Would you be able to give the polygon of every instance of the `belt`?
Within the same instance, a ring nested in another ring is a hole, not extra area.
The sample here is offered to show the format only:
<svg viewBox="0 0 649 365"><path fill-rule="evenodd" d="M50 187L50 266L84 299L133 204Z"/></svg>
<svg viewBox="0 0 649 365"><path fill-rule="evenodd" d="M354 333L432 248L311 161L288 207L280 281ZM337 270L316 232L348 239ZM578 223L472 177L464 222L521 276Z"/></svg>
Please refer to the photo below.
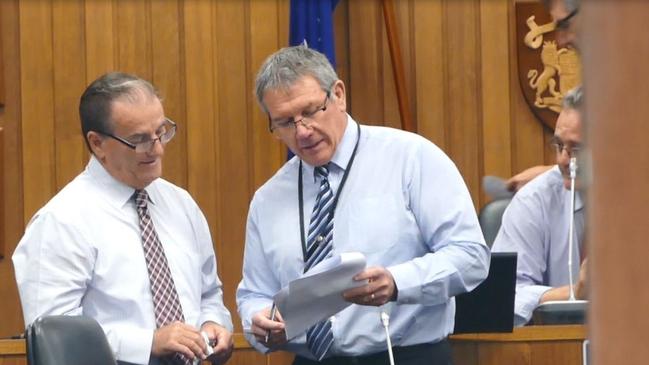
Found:
<svg viewBox="0 0 649 365"><path fill-rule="evenodd" d="M427 343L408 346L397 346L392 348L396 364L427 364L423 362L427 360L436 362L427 362L430 363L442 363L444 364L451 363L451 355L450 346L447 339L444 339L435 343ZM297 355L292 365L312 365L316 364L333 365L371 365L385 363L389 363L389 355L387 350L369 355L355 356L337 356L325 358L322 362L319 362L298 356Z"/></svg>

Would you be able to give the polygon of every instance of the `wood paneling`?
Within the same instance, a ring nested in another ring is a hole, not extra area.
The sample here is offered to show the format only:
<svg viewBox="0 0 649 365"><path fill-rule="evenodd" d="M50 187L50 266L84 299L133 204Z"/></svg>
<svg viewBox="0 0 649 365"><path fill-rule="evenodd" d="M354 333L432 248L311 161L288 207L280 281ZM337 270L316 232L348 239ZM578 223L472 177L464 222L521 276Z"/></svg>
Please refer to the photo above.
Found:
<svg viewBox="0 0 649 365"><path fill-rule="evenodd" d="M0 35L2 39L5 89L11 91L6 94L6 102L0 122L3 126L4 158L4 169L1 173L4 186L4 204L1 208L4 214L4 229L2 238L5 246L5 258L0 259L0 324L0 338L21 333L24 327L22 315L10 257L18 241L22 235L22 229L25 223L23 211L24 207L23 164L22 156L21 119L21 94L19 22L18 16L19 12L18 0L0 1Z"/></svg>
<svg viewBox="0 0 649 365"><path fill-rule="evenodd" d="M649 12L649 2L637 1L605 2L585 2L581 21L580 46L583 50L585 90L585 124L592 155L592 182L588 189L589 197L588 241L591 246L588 252L592 283L590 291L591 303L593 364L646 364L649 357L648 334L649 317L643 314L649 305L649 292L646 279L649 275L647 262L649 230L647 222L647 208L649 201L649 147L646 140L649 130L647 119L649 112L649 87L645 81L649 75L649 44L646 39L646 32L639 23Z"/></svg>
<svg viewBox="0 0 649 365"><path fill-rule="evenodd" d="M263 355L255 350L240 336L235 336L234 340L235 348L232 356L228 364L248 365L253 364L266 364L270 365L291 364L294 355L284 352L276 352L269 355ZM0 339L0 365L23 365L27 363L26 358L26 345L25 340L20 339L10 340L4 340ZM210 363L206 361L202 363L206 365Z"/></svg>
<svg viewBox="0 0 649 365"><path fill-rule="evenodd" d="M517 328L511 333L494 333L455 335L451 337L455 365L487 365L506 364L529 365L582 364L582 346L587 334L583 325L570 325L568 326L533 326Z"/></svg>
<svg viewBox="0 0 649 365"><path fill-rule="evenodd" d="M0 260L4 259L6 255L5 249L4 228L4 190L4 181L5 177L4 172L0 177ZM0 171L4 171L4 131L0 123Z"/></svg>
<svg viewBox="0 0 649 365"><path fill-rule="evenodd" d="M86 85L108 70L132 72L151 80L162 92L166 114L180 125L177 137L166 148L164 177L189 190L208 218L219 262L219 272L225 287L225 302L233 314L237 334L242 332L233 297L240 278L246 214L251 196L283 163L286 149L268 133L266 118L256 105L253 85L257 68L270 53L288 43L288 0L213 1L209 0L39 0L23 1L0 1L6 106L1 120L5 128L5 249L9 256L22 234L24 226L34 213L84 167L88 154L81 138L77 112L79 96ZM513 32L513 0L406 0L393 2L411 111L420 134L438 144L457 163L478 208L486 202L480 188L480 179L487 174L506 176L552 157L545 145L550 132L533 118L519 91ZM380 0L342 0L334 13L338 72L347 85L349 109L354 118L365 124L400 126L394 80ZM0 295L5 299L1 305L0 337L21 332L23 326L9 257L0 261ZM249 349L236 361L254 363L267 359ZM280 354L266 358L274 364L290 362Z"/></svg>

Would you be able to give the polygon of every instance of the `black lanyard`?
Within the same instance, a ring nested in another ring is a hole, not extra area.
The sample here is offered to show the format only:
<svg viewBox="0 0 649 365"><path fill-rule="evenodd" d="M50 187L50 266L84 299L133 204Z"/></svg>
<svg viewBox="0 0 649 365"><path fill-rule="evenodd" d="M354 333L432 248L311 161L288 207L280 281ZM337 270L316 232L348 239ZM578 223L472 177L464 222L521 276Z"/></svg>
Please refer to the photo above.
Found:
<svg viewBox="0 0 649 365"><path fill-rule="evenodd" d="M298 184L299 216L300 234L304 261L306 261L306 253L307 251L304 224L303 199L303 186L302 159L299 163ZM334 214L340 194L344 186L354 161L359 143L361 132L359 124L357 122L357 139L351 156L346 168L340 184L336 193L332 206L332 215Z"/></svg>

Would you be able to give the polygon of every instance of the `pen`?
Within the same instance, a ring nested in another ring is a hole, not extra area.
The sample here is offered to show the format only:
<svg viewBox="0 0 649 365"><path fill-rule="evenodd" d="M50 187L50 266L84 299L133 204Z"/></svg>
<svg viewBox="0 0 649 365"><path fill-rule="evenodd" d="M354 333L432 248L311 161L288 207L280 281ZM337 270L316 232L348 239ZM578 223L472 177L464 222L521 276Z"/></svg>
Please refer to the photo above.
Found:
<svg viewBox="0 0 649 365"><path fill-rule="evenodd" d="M276 312L276 306L274 301L271 307L270 318L271 322L275 320ZM267 344L269 339L270 333L271 332L269 329L266 334L265 341Z"/></svg>

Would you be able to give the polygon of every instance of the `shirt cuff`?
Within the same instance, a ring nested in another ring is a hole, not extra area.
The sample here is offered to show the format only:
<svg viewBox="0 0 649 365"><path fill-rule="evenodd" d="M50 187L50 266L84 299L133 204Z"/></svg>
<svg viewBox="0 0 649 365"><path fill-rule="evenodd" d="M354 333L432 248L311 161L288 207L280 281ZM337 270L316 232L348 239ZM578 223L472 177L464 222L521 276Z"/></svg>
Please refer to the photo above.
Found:
<svg viewBox="0 0 649 365"><path fill-rule="evenodd" d="M523 325L529 322L532 317L534 311L538 306L541 298L544 293L553 288L549 286L533 285L517 289L515 304L515 320L517 325Z"/></svg>
<svg viewBox="0 0 649 365"><path fill-rule="evenodd" d="M199 318L199 326L201 326L207 322L213 322L228 330L231 334L233 331L233 324L230 315L221 315L217 313L211 313L209 314L201 314Z"/></svg>
<svg viewBox="0 0 649 365"><path fill-rule="evenodd" d="M413 304L421 302L422 295L421 286L417 285L412 285L413 281L412 278L420 276L415 267L415 265L402 264L387 268L393 276L394 282L398 293L396 302L400 304Z"/></svg>

